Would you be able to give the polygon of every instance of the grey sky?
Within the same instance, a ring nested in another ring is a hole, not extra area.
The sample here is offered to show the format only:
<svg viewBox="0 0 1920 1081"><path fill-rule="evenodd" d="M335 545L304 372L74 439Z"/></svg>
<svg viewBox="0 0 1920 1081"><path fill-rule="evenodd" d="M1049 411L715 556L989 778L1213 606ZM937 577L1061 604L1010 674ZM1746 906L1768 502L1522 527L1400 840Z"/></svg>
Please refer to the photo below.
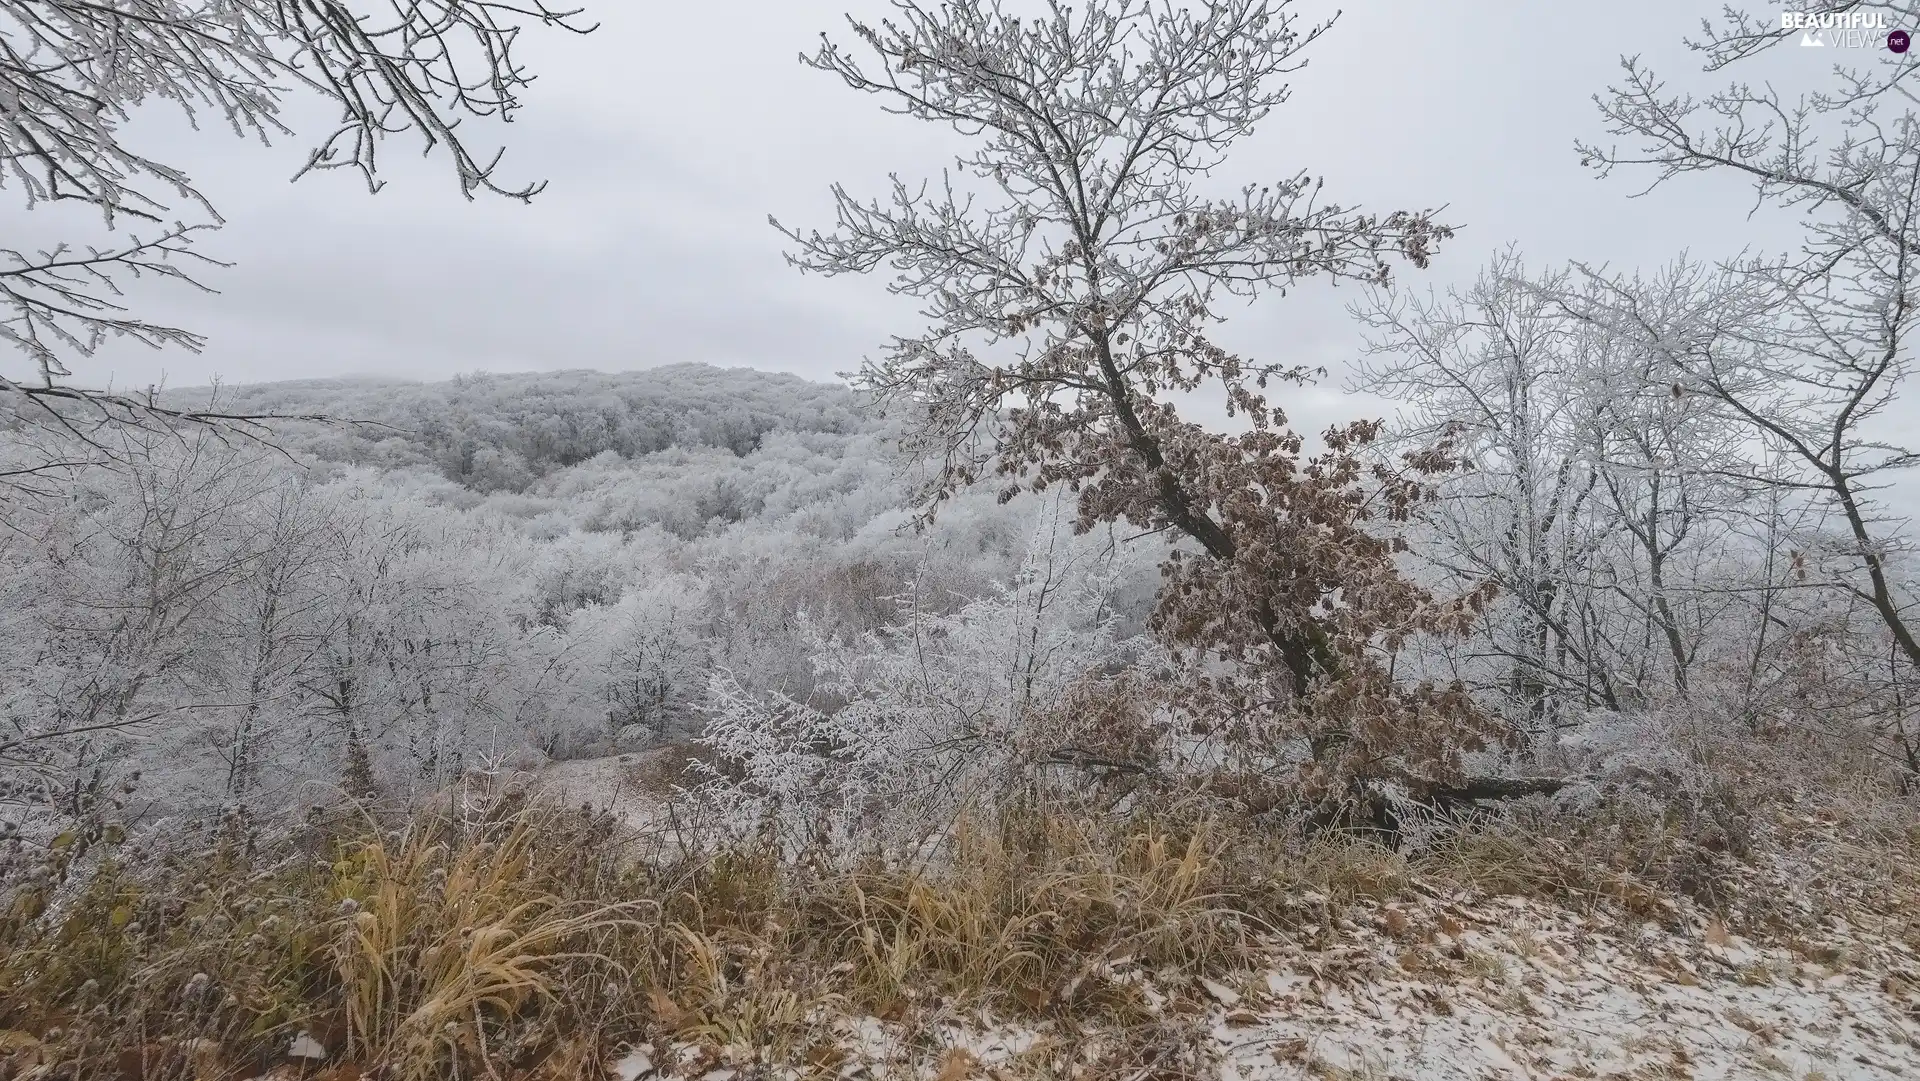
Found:
<svg viewBox="0 0 1920 1081"><path fill-rule="evenodd" d="M143 313L184 323L212 338L200 356L121 346L75 370L84 383L197 385L370 372L432 379L470 370L629 369L687 360L825 376L851 368L890 332L919 326L910 305L885 294L881 280L806 278L785 266L769 212L796 226L828 226L830 182L877 193L890 170L917 177L942 167L953 135L898 116L794 60L825 29L845 40L843 13L880 14L881 0L748 0L679 4L584 0L604 25L592 36L529 35L527 57L541 74L511 135L507 168L513 177L546 176L552 186L529 207L494 198L464 202L445 166L397 142L388 147L389 187L371 196L346 172L287 183L304 147L291 141L270 150L160 117L138 129L137 145L188 169L230 220L205 248L237 267L207 275L221 296L145 287L132 294ZM1699 65L1680 40L1718 5L1669 0L1598 4L1391 0L1349 10L1293 82L1296 96L1244 145L1221 179L1270 179L1303 167L1326 176L1333 198L1378 209L1449 204L1448 218L1465 228L1429 274L1402 279L1417 288L1469 280L1492 250L1513 240L1541 264L1575 258L1650 266L1687 248L1718 255L1756 239L1743 186L1702 176L1634 201L1635 180L1596 181L1578 166L1572 139L1601 135L1591 96L1615 78L1621 53L1640 53L1683 86ZM1343 306L1353 291L1312 289L1237 312L1224 339L1260 357L1338 366L1358 343ZM1334 383L1293 402L1301 422L1353 411ZM1829 57L1779 49L1770 73L1819 75Z"/></svg>

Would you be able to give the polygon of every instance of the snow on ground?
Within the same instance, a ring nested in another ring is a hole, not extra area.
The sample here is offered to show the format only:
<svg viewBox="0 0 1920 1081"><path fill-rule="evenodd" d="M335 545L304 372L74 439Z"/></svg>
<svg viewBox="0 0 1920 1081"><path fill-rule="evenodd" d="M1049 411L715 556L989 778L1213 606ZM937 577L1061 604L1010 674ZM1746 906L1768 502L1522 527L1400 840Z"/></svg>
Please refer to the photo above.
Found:
<svg viewBox="0 0 1920 1081"><path fill-rule="evenodd" d="M1488 1078L1790 1078L1799 1081L1920 1077L1920 1008L1912 994L1920 967L1904 943L1854 938L1844 925L1820 929L1823 942L1843 944L1844 968L1813 964L1783 949L1754 947L1710 922L1694 933L1674 933L1511 898L1471 906L1455 902L1376 908L1368 919L1347 920L1316 943L1294 943L1239 1010L1222 1007L1215 1031L1224 1078L1275 1081L1324 1076L1417 1081L1481 1081Z"/></svg>
<svg viewBox="0 0 1920 1081"><path fill-rule="evenodd" d="M665 789L677 775L680 751L670 748L616 755L546 763L531 778L536 796L557 804L610 812L631 829L643 831L659 827L664 820Z"/></svg>
<svg viewBox="0 0 1920 1081"><path fill-rule="evenodd" d="M1828 1081L1920 1079L1920 955L1896 934L1867 930L1832 916L1795 929L1796 947L1748 942L1709 917L1671 901L1660 903L1664 925L1602 910L1578 911L1533 898L1473 896L1422 884L1405 900L1333 904L1311 892L1295 898L1297 927L1274 938L1266 967L1223 982L1141 970L1121 958L1096 977L1137 986L1150 1009L1199 1028L1220 1081L1651 1081L1655 1079ZM976 1017L970 1025L912 1029L875 1018L820 1018L844 1054L836 1070L842 1078L1012 1081L1057 1070L1022 1069L1023 1058L1058 1054L1062 1043L1046 1024L1023 1029ZM535 778L535 790L548 798L610 810L637 828L660 826L664 777L680 767L657 751L547 765ZM754 1074L765 1049L676 1047L664 1055L643 1047L612 1065L620 1081L667 1075L721 1081Z"/></svg>
<svg viewBox="0 0 1920 1081"><path fill-rule="evenodd" d="M1139 984L1151 1007L1170 1016L1191 1010L1220 1081L1504 1081L1790 1079L1794 1081L1888 1081L1920 1077L1920 964L1906 944L1860 935L1840 922L1816 929L1831 965L1816 964L1781 947L1755 947L1710 921L1679 932L1511 897L1478 901L1436 896L1383 905L1356 904L1277 943L1268 969L1223 982L1110 968L1108 979ZM930 1047L924 1027L910 1044L900 1026L864 1017L830 1022L845 1053L841 1078L1010 1081L1059 1071L1022 1069L1022 1058L1059 1052L1048 1025L1026 1028L989 1024L938 1029ZM746 1047L701 1057L682 1047L661 1061L702 1063L693 1071L662 1071L729 1081L756 1055ZM654 1075L654 1054L644 1049L614 1064L614 1077L630 1081Z"/></svg>

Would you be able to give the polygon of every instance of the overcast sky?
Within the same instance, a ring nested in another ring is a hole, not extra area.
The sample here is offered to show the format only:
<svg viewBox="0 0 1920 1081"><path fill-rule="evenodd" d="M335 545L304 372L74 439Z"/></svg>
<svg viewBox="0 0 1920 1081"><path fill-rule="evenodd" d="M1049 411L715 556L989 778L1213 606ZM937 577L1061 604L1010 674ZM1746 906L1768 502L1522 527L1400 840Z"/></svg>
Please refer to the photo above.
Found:
<svg viewBox="0 0 1920 1081"><path fill-rule="evenodd" d="M880 14L881 0L745 0L685 3L585 0L602 25L592 36L528 35L527 57L541 74L510 134L508 179L545 177L551 185L530 207L494 197L465 202L444 163L389 146L390 184L375 196L344 171L287 183L304 149L291 141L267 151L214 130L196 133L160 115L137 127L136 146L188 170L229 219L205 249L237 266L208 275L217 297L146 287L132 294L144 313L205 331L211 343L201 355L120 347L75 368L80 382L171 386L369 373L432 379L472 370L636 369L683 360L781 370L824 379L853 367L891 332L918 329L912 305L887 295L880 279L804 277L785 265L768 213L801 227L830 225L829 183L877 194L890 170L911 177L937 172L950 155L952 134L880 111L876 101L796 62L823 29L846 40L844 13ZM1304 168L1325 176L1333 198L1379 210L1448 204L1447 219L1464 227L1431 272L1402 279L1414 288L1468 281L1495 248L1514 241L1541 264L1579 258L1622 266L1660 263L1684 248L1715 256L1763 238L1748 221L1744 186L1701 176L1634 200L1635 179L1596 180L1579 166L1572 141L1602 136L1591 97L1618 75L1621 53L1639 53L1684 86L1699 63L1680 43L1717 4L1662 0L1597 4L1390 0L1350 8L1293 81L1295 97L1240 148L1224 179L1270 180ZM1316 290L1236 311L1224 339L1261 358L1338 366L1357 351L1358 335L1343 310L1352 290ZM1829 54L1782 49L1768 62L1777 77L1818 76ZM1300 421L1345 411L1335 381L1293 405Z"/></svg>

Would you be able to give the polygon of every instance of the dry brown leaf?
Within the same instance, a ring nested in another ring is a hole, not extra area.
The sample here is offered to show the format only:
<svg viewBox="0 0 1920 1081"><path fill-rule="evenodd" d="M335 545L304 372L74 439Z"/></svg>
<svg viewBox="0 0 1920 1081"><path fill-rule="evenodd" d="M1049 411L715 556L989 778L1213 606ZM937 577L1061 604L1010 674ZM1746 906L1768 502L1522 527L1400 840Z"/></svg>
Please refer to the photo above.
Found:
<svg viewBox="0 0 1920 1081"><path fill-rule="evenodd" d="M658 1021L672 1031L678 1031L686 1027L691 1020L691 1015L662 990L656 987L650 988L647 995L649 1006Z"/></svg>
<svg viewBox="0 0 1920 1081"><path fill-rule="evenodd" d="M1290 1037L1277 1042L1272 1051L1272 1056L1276 1064L1283 1065L1304 1060L1308 1051L1308 1041L1303 1037Z"/></svg>
<svg viewBox="0 0 1920 1081"><path fill-rule="evenodd" d="M815 1069L825 1072L834 1072L848 1057L847 1052L839 1046L830 1042L822 1041L809 1048L805 1054L805 1061Z"/></svg>
<svg viewBox="0 0 1920 1081"><path fill-rule="evenodd" d="M976 1061L975 1056L965 1048L953 1047L947 1050L943 1057L934 1081L964 1081L969 1075Z"/></svg>
<svg viewBox="0 0 1920 1081"><path fill-rule="evenodd" d="M1411 929L1411 922L1401 910L1391 908L1386 911L1384 919L1385 928L1388 934L1397 939L1405 938Z"/></svg>
<svg viewBox="0 0 1920 1081"><path fill-rule="evenodd" d="M1724 923L1716 917L1708 919L1705 932L1705 941L1708 946L1717 947L1727 947L1730 943L1731 937Z"/></svg>

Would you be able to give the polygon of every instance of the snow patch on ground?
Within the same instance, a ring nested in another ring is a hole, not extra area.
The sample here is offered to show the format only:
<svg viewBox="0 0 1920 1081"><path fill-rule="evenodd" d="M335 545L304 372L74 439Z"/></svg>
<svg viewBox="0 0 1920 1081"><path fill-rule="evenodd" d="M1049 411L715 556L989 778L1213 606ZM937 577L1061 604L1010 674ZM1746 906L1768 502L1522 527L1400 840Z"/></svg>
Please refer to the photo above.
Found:
<svg viewBox="0 0 1920 1081"><path fill-rule="evenodd" d="M532 790L537 797L562 806L585 807L614 814L626 826L638 832L658 829L665 821L665 802L659 780L675 751L669 748L618 755L553 762L538 770L532 777Z"/></svg>
<svg viewBox="0 0 1920 1081"><path fill-rule="evenodd" d="M1781 948L1758 948L1710 923L1694 935L1625 924L1512 898L1482 906L1438 905L1418 914L1383 907L1378 926L1355 920L1332 945L1293 944L1283 965L1266 974L1267 992L1258 1010L1222 1014L1214 1028L1224 1079L1275 1081L1325 1076L1418 1081L1481 1081L1486 1078L1602 1078L1606 1077L1891 1079L1920 1076L1920 1006L1911 995L1916 961L1900 942L1849 941L1855 965L1842 969L1809 963Z"/></svg>
<svg viewBox="0 0 1920 1081"><path fill-rule="evenodd" d="M1841 921L1809 929L1833 964L1817 964L1783 947L1752 945L1709 919L1675 930L1518 898L1478 900L1436 895L1406 902L1348 905L1276 940L1270 965L1235 978L1205 980L1110 965L1105 978L1141 986L1149 1006L1202 1032L1202 1058L1222 1081L1570 1081L1592 1079L1887 1081L1920 1076L1920 963L1904 943L1859 933ZM1059 1073L1063 1042L1048 1023L1021 1028L976 1017L976 1024L915 1027L865 1017L821 1019L837 1047L839 1077L1015 1080ZM630 1054L613 1071L624 1081L642 1081L659 1062L700 1061L701 1068L673 1074L725 1081L756 1055L743 1046L704 1056ZM1039 1070L1031 1056L1053 1056L1051 1067ZM1308 894L1301 903L1311 913L1320 900Z"/></svg>

